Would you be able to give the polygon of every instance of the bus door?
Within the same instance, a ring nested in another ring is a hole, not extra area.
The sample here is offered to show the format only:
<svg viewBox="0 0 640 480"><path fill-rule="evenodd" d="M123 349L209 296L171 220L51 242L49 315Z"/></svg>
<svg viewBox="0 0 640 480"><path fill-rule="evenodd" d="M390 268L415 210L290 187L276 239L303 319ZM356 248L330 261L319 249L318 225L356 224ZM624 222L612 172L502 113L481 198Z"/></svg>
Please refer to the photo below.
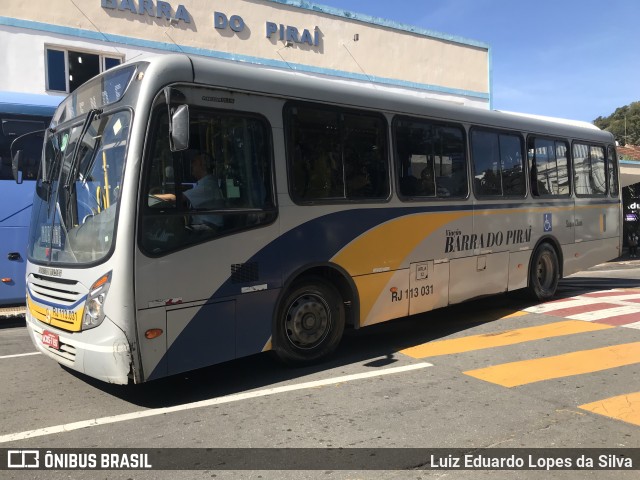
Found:
<svg viewBox="0 0 640 480"><path fill-rule="evenodd" d="M281 135L281 128L271 130L274 122L281 126L281 105L277 109L275 100L185 86L181 101L189 105L189 147L183 151L172 151L169 145L167 106L163 103L154 110L143 170L139 242L135 271L138 335L141 340L143 369L146 379L211 365L261 351L269 341L273 308L282 280L279 257L271 248L279 234L274 197L272 135ZM147 340L144 334L154 328L166 332L159 341ZM248 111L277 112L270 121L265 117ZM234 97L225 102L206 103L207 99Z"/></svg>
<svg viewBox="0 0 640 480"><path fill-rule="evenodd" d="M526 243L524 232L527 218L521 214L525 206L526 184L524 158L524 141L521 134L472 128L470 138L474 196L473 229L468 240L463 242L463 249L469 254L465 258L454 261L451 266L451 276L457 280L450 288L450 302L454 303L479 296L503 292L509 288L510 252L516 250L516 245Z"/></svg>
<svg viewBox="0 0 640 480"><path fill-rule="evenodd" d="M596 261L590 258L605 258L610 247L606 239L618 238L619 209L616 205L611 203L608 194L606 168L606 151L604 145L591 145L575 142L572 147L576 197L575 204L575 250L574 257L577 264L575 268L580 269L587 265L591 265ZM618 254L612 250L610 256L613 257ZM611 244L615 244L615 239Z"/></svg>

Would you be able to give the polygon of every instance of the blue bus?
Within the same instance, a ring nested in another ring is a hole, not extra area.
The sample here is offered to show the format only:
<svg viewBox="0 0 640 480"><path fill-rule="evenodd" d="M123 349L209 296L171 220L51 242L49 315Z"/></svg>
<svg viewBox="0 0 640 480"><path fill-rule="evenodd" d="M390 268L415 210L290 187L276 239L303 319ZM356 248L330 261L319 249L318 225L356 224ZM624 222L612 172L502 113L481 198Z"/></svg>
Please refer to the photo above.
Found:
<svg viewBox="0 0 640 480"><path fill-rule="evenodd" d="M53 113L63 97L0 91L0 307L23 305L25 301L25 275L27 239L35 181L38 171L42 149L44 131L48 126ZM21 183L17 183L12 170L12 144L14 152L18 145L22 152L24 169Z"/></svg>

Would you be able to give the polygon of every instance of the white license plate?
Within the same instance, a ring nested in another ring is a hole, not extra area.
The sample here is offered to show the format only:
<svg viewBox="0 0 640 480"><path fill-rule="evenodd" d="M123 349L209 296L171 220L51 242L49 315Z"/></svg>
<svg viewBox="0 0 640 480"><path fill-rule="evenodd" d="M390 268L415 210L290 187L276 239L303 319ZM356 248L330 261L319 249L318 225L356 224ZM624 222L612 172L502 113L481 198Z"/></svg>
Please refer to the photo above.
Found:
<svg viewBox="0 0 640 480"><path fill-rule="evenodd" d="M42 342L43 344L48 346L57 350L59 350L59 336L56 334L48 331L44 331L42 335Z"/></svg>

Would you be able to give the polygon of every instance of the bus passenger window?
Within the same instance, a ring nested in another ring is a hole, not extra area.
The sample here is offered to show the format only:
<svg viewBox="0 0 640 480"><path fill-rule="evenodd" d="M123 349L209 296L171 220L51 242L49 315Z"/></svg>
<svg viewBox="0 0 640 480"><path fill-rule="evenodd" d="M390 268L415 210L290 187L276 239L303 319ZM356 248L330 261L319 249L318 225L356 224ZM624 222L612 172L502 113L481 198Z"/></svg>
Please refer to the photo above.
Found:
<svg viewBox="0 0 640 480"><path fill-rule="evenodd" d="M336 201L371 199L386 199L389 194L389 179L386 150L386 126L383 118L375 115L306 104L289 105L285 113L287 122L286 134L290 167L290 191L293 198L301 202Z"/></svg>
<svg viewBox="0 0 640 480"><path fill-rule="evenodd" d="M475 171L474 188L477 196L516 196L521 197L525 195L526 187L523 165L522 144L522 139L520 135L473 130L471 137L471 147Z"/></svg>
<svg viewBox="0 0 640 480"><path fill-rule="evenodd" d="M461 127L440 125L419 119L402 119L396 121L394 125L394 133L396 141L396 163L398 170L400 196L411 198L430 197L440 198L459 197L467 197L467 175L464 139L464 132Z"/></svg>
<svg viewBox="0 0 640 480"><path fill-rule="evenodd" d="M605 157L604 147L577 143L573 143L573 166L575 181L575 190L577 195L600 196L606 194L608 179L606 178Z"/></svg>
<svg viewBox="0 0 640 480"><path fill-rule="evenodd" d="M568 148L566 142L547 139L534 138L530 138L528 144L528 154L531 177L531 185L533 196L564 196L569 194L569 182L567 166L568 164L567 154Z"/></svg>
<svg viewBox="0 0 640 480"><path fill-rule="evenodd" d="M473 131L471 137L472 156L475 170L474 184L474 188L476 195L483 196L502 196L502 189L499 165L499 146L498 135L493 133L478 131Z"/></svg>

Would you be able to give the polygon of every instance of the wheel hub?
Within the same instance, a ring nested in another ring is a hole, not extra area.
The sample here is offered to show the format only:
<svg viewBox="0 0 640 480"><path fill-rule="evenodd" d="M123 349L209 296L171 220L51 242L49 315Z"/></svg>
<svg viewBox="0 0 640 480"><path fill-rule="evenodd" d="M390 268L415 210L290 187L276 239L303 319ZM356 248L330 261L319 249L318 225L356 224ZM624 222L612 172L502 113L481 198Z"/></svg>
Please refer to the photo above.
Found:
<svg viewBox="0 0 640 480"><path fill-rule="evenodd" d="M312 348L324 340L330 329L331 323L331 317L329 307L323 298L317 295L311 294L306 294L297 298L291 305L287 313L286 322L286 333L289 340L296 347L305 349Z"/></svg>

